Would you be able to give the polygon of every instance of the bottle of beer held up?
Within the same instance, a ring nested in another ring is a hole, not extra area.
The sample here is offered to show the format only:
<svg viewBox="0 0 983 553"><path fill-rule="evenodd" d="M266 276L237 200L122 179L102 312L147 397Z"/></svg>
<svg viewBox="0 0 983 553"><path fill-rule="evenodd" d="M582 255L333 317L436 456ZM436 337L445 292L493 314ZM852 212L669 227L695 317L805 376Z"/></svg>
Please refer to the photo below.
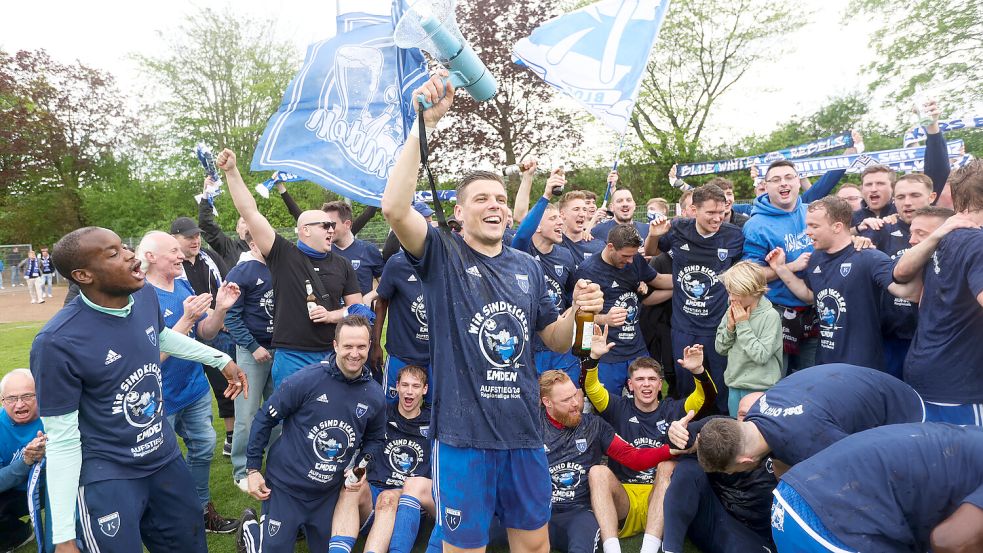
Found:
<svg viewBox="0 0 983 553"><path fill-rule="evenodd" d="M584 359L590 357L592 343L594 332L594 313L578 309L575 315L575 335L572 353L579 358Z"/></svg>
<svg viewBox="0 0 983 553"><path fill-rule="evenodd" d="M309 313L318 306L317 299L313 292L312 284L310 280L305 280L305 288L307 293L306 300L306 305Z"/></svg>
<svg viewBox="0 0 983 553"><path fill-rule="evenodd" d="M349 473L346 478L345 484L351 486L358 482L364 475L370 462L372 461L372 454L365 454L356 466Z"/></svg>

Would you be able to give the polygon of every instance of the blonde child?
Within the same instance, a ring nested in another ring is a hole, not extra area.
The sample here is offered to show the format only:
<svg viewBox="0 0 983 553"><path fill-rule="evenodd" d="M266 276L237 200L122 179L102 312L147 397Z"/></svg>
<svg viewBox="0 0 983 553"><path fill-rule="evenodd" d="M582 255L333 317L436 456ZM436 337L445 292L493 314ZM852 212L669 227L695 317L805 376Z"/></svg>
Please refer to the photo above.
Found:
<svg viewBox="0 0 983 553"><path fill-rule="evenodd" d="M740 400L749 393L767 390L781 378L783 337L780 316L771 303L764 295L767 290L765 274L759 265L744 260L733 266L720 277L730 297L730 305L716 332L715 348L718 353L729 357L724 379L729 390L728 405L730 415L736 417Z"/></svg>

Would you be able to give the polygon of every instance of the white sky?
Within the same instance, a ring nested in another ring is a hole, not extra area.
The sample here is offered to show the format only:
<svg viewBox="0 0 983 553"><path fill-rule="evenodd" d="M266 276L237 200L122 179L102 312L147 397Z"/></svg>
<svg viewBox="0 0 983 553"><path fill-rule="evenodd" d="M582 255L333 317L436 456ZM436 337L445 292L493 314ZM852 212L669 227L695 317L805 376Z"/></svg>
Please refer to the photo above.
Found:
<svg viewBox="0 0 983 553"><path fill-rule="evenodd" d="M298 61L302 59L307 44L334 35L335 0L306 1L294 0L237 0L232 4L216 0L170 0L159 2L136 2L129 0L71 1L67 0L32 0L19 2L6 2L3 9L4 29L0 36L0 47L8 51L44 48L56 59L67 62L78 58L82 63L114 73L124 94L137 91L135 64L129 58L130 54L156 55L164 47L158 32L177 27L186 14L193 13L202 6L248 14L256 18L277 20L277 34L296 45ZM875 24L866 18L846 26L841 22L849 0L805 0L813 14L787 22L790 31L784 36L790 51L783 57L754 69L720 103L708 135L712 142L720 143L752 133L765 134L789 116L811 113L831 97L865 87L867 82L860 69L873 57L867 43ZM373 4L386 11L391 2L384 0L341 0L364 10ZM885 112L878 119L891 116Z"/></svg>

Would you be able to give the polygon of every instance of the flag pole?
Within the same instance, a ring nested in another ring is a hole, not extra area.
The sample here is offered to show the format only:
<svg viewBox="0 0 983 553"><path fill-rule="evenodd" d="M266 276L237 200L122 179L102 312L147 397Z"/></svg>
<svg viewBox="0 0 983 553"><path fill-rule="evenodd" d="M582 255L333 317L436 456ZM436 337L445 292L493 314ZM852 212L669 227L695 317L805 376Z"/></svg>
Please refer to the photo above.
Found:
<svg viewBox="0 0 983 553"><path fill-rule="evenodd" d="M620 159L620 154L623 148L625 135L627 133L627 129L622 134L616 152L611 171L617 171L618 166ZM608 180L601 206L602 208L606 207L607 202L609 198L612 182Z"/></svg>

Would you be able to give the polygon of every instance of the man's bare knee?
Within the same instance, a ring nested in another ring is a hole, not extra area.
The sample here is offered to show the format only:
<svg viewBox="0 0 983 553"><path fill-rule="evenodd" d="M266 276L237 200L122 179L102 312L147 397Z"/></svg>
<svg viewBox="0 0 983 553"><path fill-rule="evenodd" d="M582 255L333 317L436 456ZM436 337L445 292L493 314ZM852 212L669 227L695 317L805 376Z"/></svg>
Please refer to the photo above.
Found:
<svg viewBox="0 0 983 553"><path fill-rule="evenodd" d="M424 477L410 477L405 481L402 492L418 499L431 494L432 486L432 480Z"/></svg>
<svg viewBox="0 0 983 553"><path fill-rule="evenodd" d="M601 465L595 465L590 468L588 476L589 485L593 488L597 487L599 489L603 488L612 489L614 485L620 485L613 473L607 466Z"/></svg>
<svg viewBox="0 0 983 553"><path fill-rule="evenodd" d="M399 490L388 490L381 492L377 498L375 505L375 510L379 512L393 512L397 509L401 493Z"/></svg>

